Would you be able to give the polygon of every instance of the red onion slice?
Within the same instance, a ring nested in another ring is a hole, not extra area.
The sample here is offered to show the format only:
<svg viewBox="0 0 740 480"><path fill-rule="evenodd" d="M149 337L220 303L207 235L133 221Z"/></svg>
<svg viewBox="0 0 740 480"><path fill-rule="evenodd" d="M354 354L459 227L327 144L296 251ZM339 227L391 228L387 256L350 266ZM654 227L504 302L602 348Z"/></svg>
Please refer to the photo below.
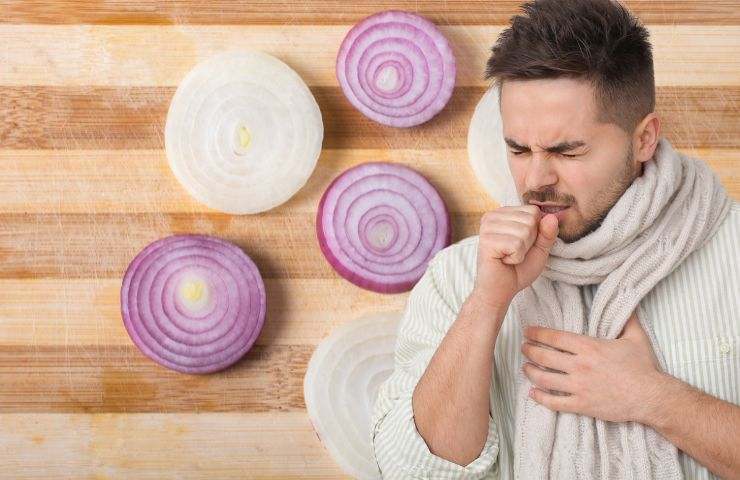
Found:
<svg viewBox="0 0 740 480"><path fill-rule="evenodd" d="M289 200L306 182L313 171L320 153L323 139L323 124L320 110L310 90L297 73L275 57L256 51L220 53L196 65L181 82L170 104L165 129L165 144L168 162L175 176L192 197L213 209L232 214L249 214L267 211Z"/></svg>
<svg viewBox="0 0 740 480"><path fill-rule="evenodd" d="M304 381L304 397L310 422L328 452L345 473L359 479L368 480L381 478L373 452L371 441L371 422L374 406L381 384L392 374L394 366L394 349L401 312L388 312L369 314L336 327L327 338L318 345L309 362Z"/></svg>
<svg viewBox="0 0 740 480"><path fill-rule="evenodd" d="M348 169L332 181L319 202L316 225L320 249L331 265L341 276L360 287L381 293L397 293L410 290L423 274L430 259L440 250L451 243L451 229L448 211L439 193L421 174L406 166L384 162L368 162Z"/></svg>
<svg viewBox="0 0 740 480"><path fill-rule="evenodd" d="M336 66L337 79L348 100L364 115L382 124L397 127L410 127L426 122L444 108L451 96L455 83L456 69L455 58L448 41L432 22L418 15L403 11L391 10L372 15L359 22L348 32L339 49Z"/></svg>
<svg viewBox="0 0 740 480"><path fill-rule="evenodd" d="M124 325L134 344L147 356L163 366L184 373L209 373L224 369L239 360L253 345L263 326L266 312L266 296L264 284L256 265L242 250L232 243L214 237L199 235L175 235L158 240L148 245L133 259L124 276L121 291L121 306Z"/></svg>

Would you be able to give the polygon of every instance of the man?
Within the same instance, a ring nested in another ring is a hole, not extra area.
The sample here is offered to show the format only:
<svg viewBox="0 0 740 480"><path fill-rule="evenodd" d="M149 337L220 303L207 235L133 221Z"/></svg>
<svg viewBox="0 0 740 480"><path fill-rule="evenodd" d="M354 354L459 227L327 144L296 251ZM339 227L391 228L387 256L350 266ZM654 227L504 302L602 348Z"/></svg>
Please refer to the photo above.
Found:
<svg viewBox="0 0 740 480"><path fill-rule="evenodd" d="M383 478L607 478L740 478L740 361L739 272L740 206L721 193L698 162L676 153L660 134L660 122L654 111L655 95L652 55L646 29L620 4L606 0L541 0L524 5L525 15L517 16L499 38L487 66L487 78L496 79L509 165L522 205L503 206L483 216L479 233L438 252L410 295L398 333L394 373L381 385L373 416L373 448ZM602 266L592 277L576 268ZM557 324L568 328L521 327L538 324Z"/></svg>

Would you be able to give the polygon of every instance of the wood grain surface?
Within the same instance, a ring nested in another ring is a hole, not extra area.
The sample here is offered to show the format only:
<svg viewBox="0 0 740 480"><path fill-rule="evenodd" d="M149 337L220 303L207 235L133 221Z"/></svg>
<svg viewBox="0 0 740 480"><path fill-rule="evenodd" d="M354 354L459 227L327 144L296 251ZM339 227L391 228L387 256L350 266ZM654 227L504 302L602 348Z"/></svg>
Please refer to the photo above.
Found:
<svg viewBox="0 0 740 480"><path fill-rule="evenodd" d="M363 313L403 309L408 294L384 295L362 290L340 278L326 263L316 243L314 217L319 198L330 181L343 170L369 160L399 162L421 171L437 186L451 210L455 241L475 234L482 213L497 206L478 185L466 160L467 127L475 105L488 86L482 74L490 48L521 2L513 1L312 0L299 2L165 1L33 1L0 1L0 369L0 478L226 479L231 478L345 478L314 434L305 411L301 382L314 347L335 327ZM192 200L171 175L163 149L163 127L169 102L180 80L195 63L223 49L256 48L278 56L301 74L319 102L326 128L322 154L310 181L289 202L253 217L217 213ZM265 326L253 349L236 366L215 375L181 375L153 364L134 347L121 323L119 297L121 275L132 257L150 241L175 233L214 234L237 243L254 259L265 279L269 304ZM625 1L648 26L654 45L658 109L664 134L681 150L703 159L717 172L734 199L740 198L740 13L738 1ZM413 129L392 129L367 120L346 101L334 77L334 59L343 35L362 17L387 8L413 10L435 21L452 42L460 71L453 97L443 112L428 123Z"/></svg>

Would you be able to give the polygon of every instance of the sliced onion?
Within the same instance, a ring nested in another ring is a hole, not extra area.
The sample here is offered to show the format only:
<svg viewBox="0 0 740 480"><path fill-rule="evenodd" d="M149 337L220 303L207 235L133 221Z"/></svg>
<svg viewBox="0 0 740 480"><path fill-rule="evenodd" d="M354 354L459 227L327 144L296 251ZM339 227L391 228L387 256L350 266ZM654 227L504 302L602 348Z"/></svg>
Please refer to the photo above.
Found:
<svg viewBox="0 0 740 480"><path fill-rule="evenodd" d="M256 213L268 210L287 201L305 184L315 167L323 141L323 125L320 110L311 92L296 72L278 59L262 52L227 52L208 59L195 66L178 87L170 105L165 130L165 144L170 167L184 188L197 200L216 210L234 214Z"/></svg>
<svg viewBox="0 0 740 480"><path fill-rule="evenodd" d="M451 243L451 229L448 211L439 193L421 174L406 166L384 162L368 162L348 169L332 181L319 202L316 224L319 246L332 267L343 277L358 286L381 293L396 293L410 290L423 274L430 259L440 250Z"/></svg>
<svg viewBox="0 0 740 480"><path fill-rule="evenodd" d="M208 373L223 369L238 361L253 345L263 326L266 312L266 295L263 281L254 262L237 246L221 239L200 235L176 235L157 240L146 247L133 259L123 278L121 293L121 306L124 325L133 342L143 353L156 362L171 369L186 373Z"/></svg>
<svg viewBox="0 0 740 480"><path fill-rule="evenodd" d="M381 479L373 453L371 441L371 427L372 411L381 384L391 375L394 365L394 346L401 313L388 313L370 314L350 321L334 329L329 336L320 343L311 357L304 380L304 397L309 418L319 438L332 457L345 473L359 479Z"/></svg>
<svg viewBox="0 0 740 480"><path fill-rule="evenodd" d="M347 34L339 49L336 66L337 79L349 101L366 116L382 124L397 127L410 127L427 121L444 108L451 96L455 82L456 70L455 58L449 43L435 25L423 17L408 12L392 10L374 14L357 23Z"/></svg>
<svg viewBox="0 0 740 480"><path fill-rule="evenodd" d="M503 125L498 102L498 89L491 87L483 96L477 105L470 123L467 144L469 162L479 182L491 197L501 206L515 206L521 204L507 160L507 147L504 141Z"/></svg>

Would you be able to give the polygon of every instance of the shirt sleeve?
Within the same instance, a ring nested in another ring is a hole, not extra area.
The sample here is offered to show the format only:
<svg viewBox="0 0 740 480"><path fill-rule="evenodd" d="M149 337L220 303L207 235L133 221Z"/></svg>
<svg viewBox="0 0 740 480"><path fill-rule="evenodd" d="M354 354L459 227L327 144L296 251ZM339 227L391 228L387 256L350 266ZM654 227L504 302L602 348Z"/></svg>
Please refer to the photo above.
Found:
<svg viewBox="0 0 740 480"><path fill-rule="evenodd" d="M376 461L384 479L409 478L450 479L482 479L493 470L498 455L499 443L498 429L489 412L487 439L479 456L465 467L433 454L416 427L412 405L412 396L414 389L447 331L458 315L438 288L435 277L435 264L433 258L424 274L411 291L399 327L394 352L394 370L389 378L381 384L373 409L372 422L372 444Z"/></svg>

